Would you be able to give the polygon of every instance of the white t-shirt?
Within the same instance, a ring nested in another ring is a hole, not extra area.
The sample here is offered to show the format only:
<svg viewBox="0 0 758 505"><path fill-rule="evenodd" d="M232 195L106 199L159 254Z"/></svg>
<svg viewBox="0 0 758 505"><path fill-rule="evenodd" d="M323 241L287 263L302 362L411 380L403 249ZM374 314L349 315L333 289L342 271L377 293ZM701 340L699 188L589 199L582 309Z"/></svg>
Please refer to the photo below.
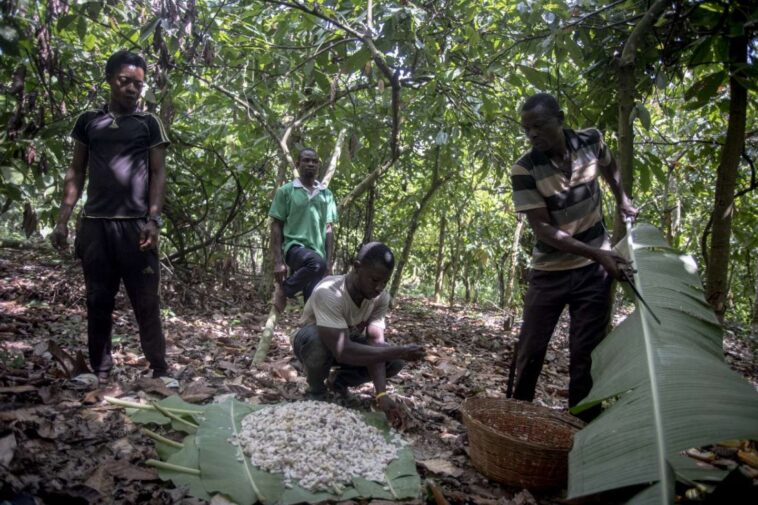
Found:
<svg viewBox="0 0 758 505"><path fill-rule="evenodd" d="M349 329L351 334L363 331L367 326L372 325L381 328L385 328L385 316L388 311L390 298L389 294L385 290L377 297L373 299L364 299L359 308L354 302L347 291L345 281L346 275L326 276L317 286L306 304L300 320L301 325L315 324L323 327L341 329Z"/></svg>

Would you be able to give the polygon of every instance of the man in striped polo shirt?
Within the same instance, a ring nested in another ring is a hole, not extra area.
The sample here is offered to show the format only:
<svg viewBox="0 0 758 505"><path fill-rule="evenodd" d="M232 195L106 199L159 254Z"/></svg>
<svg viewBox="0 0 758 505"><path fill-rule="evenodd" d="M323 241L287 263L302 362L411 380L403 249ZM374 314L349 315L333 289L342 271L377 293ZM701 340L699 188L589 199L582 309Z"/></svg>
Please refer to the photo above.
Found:
<svg viewBox="0 0 758 505"><path fill-rule="evenodd" d="M601 206L602 196L597 177L602 176L610 188L624 217L636 218L637 212L622 188L619 169L598 129L574 130L563 127L564 115L554 97L543 92L529 98L521 109L521 124L533 148L517 161L511 172L515 210L525 214L536 238L532 259L531 281L525 298L524 315L519 340L514 398L529 401L533 399L538 378L542 368L548 344L563 308L569 305L570 325L569 342L570 362L569 406L573 407L588 394L592 386L590 371L592 350L604 338L610 317L612 278L623 280L627 266L626 261L610 250L610 242L604 226ZM599 413L599 409L591 409L579 416L589 421Z"/></svg>

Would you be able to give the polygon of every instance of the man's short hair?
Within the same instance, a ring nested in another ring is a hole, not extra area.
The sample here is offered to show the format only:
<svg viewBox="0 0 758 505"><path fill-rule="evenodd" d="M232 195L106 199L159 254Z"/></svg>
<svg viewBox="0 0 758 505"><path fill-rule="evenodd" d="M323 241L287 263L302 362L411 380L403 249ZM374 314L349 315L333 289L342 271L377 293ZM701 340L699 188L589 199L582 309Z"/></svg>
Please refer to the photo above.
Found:
<svg viewBox="0 0 758 505"><path fill-rule="evenodd" d="M310 147L303 147L303 148L299 150L297 160L298 162L301 158L303 153L306 152L313 152L317 157L318 155L318 154L315 149L314 149Z"/></svg>
<svg viewBox="0 0 758 505"><path fill-rule="evenodd" d="M125 50L119 50L110 56L106 63L105 70L106 80L109 80L123 65L132 65L136 67L142 68L144 72L147 72L147 66L143 57L138 54Z"/></svg>
<svg viewBox="0 0 758 505"><path fill-rule="evenodd" d="M552 115L559 118L561 110L558 101L553 95L546 93L538 93L531 96L523 103L521 110L523 112L531 110L539 106L541 106Z"/></svg>
<svg viewBox="0 0 758 505"><path fill-rule="evenodd" d="M389 270L393 270L395 263L394 255L390 249L384 244L380 242L370 242L361 246L356 257L356 261L359 261L363 266L376 265L380 265Z"/></svg>

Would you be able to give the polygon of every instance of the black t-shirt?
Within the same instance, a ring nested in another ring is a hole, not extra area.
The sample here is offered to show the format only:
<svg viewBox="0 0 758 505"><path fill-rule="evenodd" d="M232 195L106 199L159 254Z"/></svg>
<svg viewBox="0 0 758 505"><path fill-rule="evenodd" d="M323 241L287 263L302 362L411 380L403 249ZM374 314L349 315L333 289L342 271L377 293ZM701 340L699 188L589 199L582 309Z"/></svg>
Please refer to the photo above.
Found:
<svg viewBox="0 0 758 505"><path fill-rule="evenodd" d="M105 108L84 112L79 116L71 133L72 138L88 146L88 163L89 171L87 193L87 201L84 207L85 217L110 218L134 218L143 217L148 214L149 200L149 151L154 147L170 143L160 119L151 113L137 112L116 117Z"/></svg>

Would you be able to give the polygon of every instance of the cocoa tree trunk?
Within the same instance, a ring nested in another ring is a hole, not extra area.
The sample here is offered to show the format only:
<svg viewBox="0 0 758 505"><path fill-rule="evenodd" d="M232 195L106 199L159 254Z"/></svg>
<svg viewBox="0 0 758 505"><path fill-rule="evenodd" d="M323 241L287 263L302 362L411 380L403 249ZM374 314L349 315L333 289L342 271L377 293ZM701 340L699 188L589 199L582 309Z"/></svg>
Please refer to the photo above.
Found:
<svg viewBox="0 0 758 505"><path fill-rule="evenodd" d="M436 192L444 185L448 178L439 178L439 146L436 151L432 181L426 193L425 193L411 217L403 249L399 260L396 264L390 290L390 296L394 299L399 289L402 276L403 270L408 260L415 236L417 230L423 215Z"/></svg>
<svg viewBox="0 0 758 505"><path fill-rule="evenodd" d="M758 256L756 256L755 269L755 293L753 303L752 317L751 324L751 337L758 337Z"/></svg>
<svg viewBox="0 0 758 505"><path fill-rule="evenodd" d="M724 317L728 290L728 267L730 255L731 222L734 209L734 199L739 162L744 143L746 123L747 90L738 79L748 79L743 70L747 59L748 40L745 35L733 37L729 40L730 70L730 93L729 116L725 143L722 149L720 162L717 173L714 208L712 214L712 232L707 264L706 287L707 299L720 319Z"/></svg>
<svg viewBox="0 0 758 505"><path fill-rule="evenodd" d="M498 297L498 306L500 309L504 309L506 305L505 300L506 283L505 282L505 272L506 262L508 258L508 254L506 250L500 257L497 266Z"/></svg>
<svg viewBox="0 0 758 505"><path fill-rule="evenodd" d="M513 302L513 298L516 285L517 276L518 258L520 251L520 241L524 223L524 218L522 214L518 214L517 219L517 223L514 234L509 263L509 270L507 286L504 296L504 302L501 308L505 308L511 306Z"/></svg>
<svg viewBox="0 0 758 505"><path fill-rule="evenodd" d="M440 218L438 246L436 264L434 291L434 299L435 303L439 303L443 279L443 273L444 243L445 245L447 219L446 212L443 212Z"/></svg>
<svg viewBox="0 0 758 505"><path fill-rule="evenodd" d="M634 107L635 93L635 67L633 62L628 65L620 65L618 71L618 155L617 160L622 180L622 186L626 194L631 198L632 194L634 162L634 132L630 117L632 111ZM625 228L620 214L617 210L614 214L614 221L612 243L615 244L623 237Z"/></svg>
<svg viewBox="0 0 758 505"><path fill-rule="evenodd" d="M471 296L470 273L470 266L468 262L464 268L463 275L464 289L465 287L464 296L464 300L467 305L471 302Z"/></svg>
<svg viewBox="0 0 758 505"><path fill-rule="evenodd" d="M657 0L648 10L635 27L626 41L619 61L618 74L618 156L617 160L621 174L623 188L628 196L632 197L633 177L634 147L633 145L634 135L633 126L630 120L635 101L635 90L636 84L635 71L636 54L644 39L664 10L669 0ZM618 211L615 215L612 243L617 243L623 236L625 232L625 226Z"/></svg>
<svg viewBox="0 0 758 505"><path fill-rule="evenodd" d="M365 225L363 239L363 244L373 241L373 232L375 209L376 187L372 186L368 193L367 198L366 208Z"/></svg>

